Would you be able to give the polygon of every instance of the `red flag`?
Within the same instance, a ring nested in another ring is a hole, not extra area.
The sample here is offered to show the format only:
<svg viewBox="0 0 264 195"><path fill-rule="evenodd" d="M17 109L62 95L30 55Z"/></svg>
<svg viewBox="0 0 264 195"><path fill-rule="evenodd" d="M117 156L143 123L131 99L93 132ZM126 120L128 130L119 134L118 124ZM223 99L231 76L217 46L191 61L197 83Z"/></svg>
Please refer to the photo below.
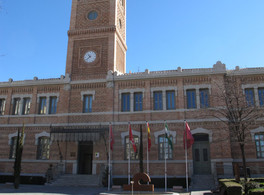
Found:
<svg viewBox="0 0 264 195"><path fill-rule="evenodd" d="M109 129L109 135L110 143L110 147L111 151L113 151L114 139L113 133L112 130L112 126L110 122Z"/></svg>
<svg viewBox="0 0 264 195"><path fill-rule="evenodd" d="M151 142L150 129L149 124L147 121L147 125L148 137L148 151L150 151L151 146Z"/></svg>
<svg viewBox="0 0 264 195"><path fill-rule="evenodd" d="M186 146L185 141L187 138L187 149L189 149L192 145L194 143L194 139L191 133L190 128L187 122L185 122L186 131L185 129L184 134L183 140L184 146L184 150L185 148L185 144ZM187 132L187 137L186 135Z"/></svg>
<svg viewBox="0 0 264 195"><path fill-rule="evenodd" d="M137 151L136 147L133 137L131 126L130 122L129 125L129 139L131 142L135 153L136 153L136 149Z"/></svg>

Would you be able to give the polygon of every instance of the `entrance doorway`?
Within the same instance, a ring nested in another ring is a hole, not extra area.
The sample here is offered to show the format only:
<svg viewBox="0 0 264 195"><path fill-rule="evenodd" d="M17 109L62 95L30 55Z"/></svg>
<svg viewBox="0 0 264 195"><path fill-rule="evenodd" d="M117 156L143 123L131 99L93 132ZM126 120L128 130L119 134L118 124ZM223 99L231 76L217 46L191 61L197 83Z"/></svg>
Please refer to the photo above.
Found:
<svg viewBox="0 0 264 195"><path fill-rule="evenodd" d="M194 174L199 175L206 175L211 174L211 168L210 149L209 138L208 134L195 134L193 135L194 139L194 143L192 149L193 154L193 158Z"/></svg>
<svg viewBox="0 0 264 195"><path fill-rule="evenodd" d="M93 151L93 142L79 142L78 163L78 174L92 174L92 169Z"/></svg>

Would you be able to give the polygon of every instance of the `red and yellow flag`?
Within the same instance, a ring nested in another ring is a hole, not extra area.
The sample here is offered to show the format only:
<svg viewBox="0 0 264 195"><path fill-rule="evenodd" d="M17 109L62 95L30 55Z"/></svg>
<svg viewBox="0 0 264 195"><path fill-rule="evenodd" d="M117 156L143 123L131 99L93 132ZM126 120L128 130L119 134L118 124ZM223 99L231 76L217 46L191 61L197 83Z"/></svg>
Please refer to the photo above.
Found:
<svg viewBox="0 0 264 195"><path fill-rule="evenodd" d="M147 121L147 125L148 139L148 151L150 151L151 146L151 142L150 129L149 124Z"/></svg>

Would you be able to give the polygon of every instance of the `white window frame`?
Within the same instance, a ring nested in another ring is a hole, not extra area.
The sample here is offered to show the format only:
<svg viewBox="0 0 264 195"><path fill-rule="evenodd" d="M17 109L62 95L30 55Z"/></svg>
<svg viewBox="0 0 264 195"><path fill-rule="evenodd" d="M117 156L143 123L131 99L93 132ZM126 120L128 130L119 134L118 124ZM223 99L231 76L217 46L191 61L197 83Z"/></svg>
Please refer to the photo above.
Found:
<svg viewBox="0 0 264 195"><path fill-rule="evenodd" d="M184 101L186 101L187 95L187 90L195 90L196 96L196 109L200 109L201 108L200 105L200 89L208 89L209 91L209 95L211 95L211 85L205 84L201 85L190 85L184 86L184 94L185 98ZM210 97L209 98L210 100Z"/></svg>
<svg viewBox="0 0 264 195"><path fill-rule="evenodd" d="M260 106L259 97L258 89L260 88L264 88L264 83L259 83L261 84L242 84L243 95L245 95L245 89L254 89L255 105L259 107Z"/></svg>
<svg viewBox="0 0 264 195"><path fill-rule="evenodd" d="M22 115L23 109L23 102L24 104L23 99L26 98L30 98L30 105L32 102L32 94L14 94L13 93L11 102L12 106L12 110L11 114L13 114L13 109L14 109L13 107L14 103L14 99L18 98L20 99L19 108L20 109L18 115Z"/></svg>
<svg viewBox="0 0 264 195"><path fill-rule="evenodd" d="M50 97L57 97L57 104L59 100L59 93L40 93L42 94L37 94L37 101L38 105L40 102L40 98L44 97L45 99L46 97L46 111L45 115L51 115L53 114L49 114L50 104Z"/></svg>
<svg viewBox="0 0 264 195"><path fill-rule="evenodd" d="M173 86L168 86L166 87L152 87L151 90L151 97L153 100L154 96L154 92L162 91L162 103L163 108L162 110L167 110L166 101L167 101L166 98L166 91L174 91L175 93L175 110L177 105L176 104L177 91L177 87ZM160 110L156 110L152 109L155 111L160 111ZM152 103L153 105L153 102Z"/></svg>
<svg viewBox="0 0 264 195"><path fill-rule="evenodd" d="M134 89L120 89L119 92L119 99L121 103L122 101L122 94L125 93L129 93L130 95L130 111L127 112L143 112L141 111L134 111L134 93L142 93L142 102L143 100L142 104L144 101L144 97L145 89L143 88L136 88Z"/></svg>

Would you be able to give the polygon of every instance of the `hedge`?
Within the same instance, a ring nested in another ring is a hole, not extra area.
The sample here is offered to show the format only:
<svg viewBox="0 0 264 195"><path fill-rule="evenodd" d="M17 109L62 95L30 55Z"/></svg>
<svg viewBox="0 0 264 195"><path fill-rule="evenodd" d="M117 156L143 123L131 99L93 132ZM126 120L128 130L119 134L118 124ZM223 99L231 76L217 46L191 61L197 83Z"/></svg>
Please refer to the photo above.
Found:
<svg viewBox="0 0 264 195"><path fill-rule="evenodd" d="M237 184L234 180L226 179L222 179L220 180L219 181L219 182L221 186L220 188L224 188L224 189L227 193L227 195L242 195L242 185L238 183Z"/></svg>
<svg viewBox="0 0 264 195"><path fill-rule="evenodd" d="M252 195L263 195L264 193L264 188L256 188L258 189L253 189L249 190L249 193L247 194Z"/></svg>

